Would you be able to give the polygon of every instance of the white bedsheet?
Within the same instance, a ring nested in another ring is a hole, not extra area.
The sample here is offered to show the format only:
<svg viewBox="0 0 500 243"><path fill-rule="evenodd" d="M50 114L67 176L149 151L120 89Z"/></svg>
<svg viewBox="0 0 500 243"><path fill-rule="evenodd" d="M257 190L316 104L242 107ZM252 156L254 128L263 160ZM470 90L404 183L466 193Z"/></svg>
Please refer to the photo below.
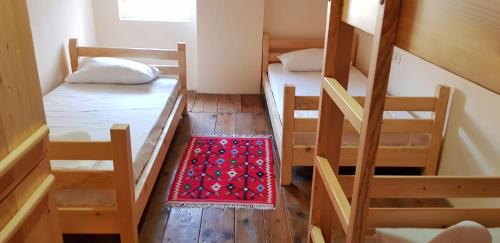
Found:
<svg viewBox="0 0 500 243"><path fill-rule="evenodd" d="M365 242L368 243L417 243L428 242L434 237L444 230L443 229L421 228L376 228L376 236L370 236L366 237ZM491 235L494 243L496 242L500 242L500 228L487 228ZM333 241L337 243L342 243L346 241L344 236L340 238Z"/></svg>
<svg viewBox="0 0 500 243"><path fill-rule="evenodd" d="M283 116L284 88L285 84L291 84L296 86L296 96L319 96L321 91L322 73L320 72L290 72L284 69L282 63L274 63L269 65L268 70L268 75L271 88L281 121ZM348 93L353 96L365 96L366 94L367 78L355 67L351 66L349 80ZM403 119L410 119L414 118L410 113L406 112L384 112L384 117L388 118ZM295 111L295 117L317 117L318 113L317 111Z"/></svg>
<svg viewBox="0 0 500 243"><path fill-rule="evenodd" d="M268 70L268 75L270 84L274 99L279 115L281 122L283 117L284 89L285 84L291 84L296 86L296 96L319 96L321 90L322 72L290 72L284 69L282 63L274 63L269 65ZM422 145L426 143L428 138L425 134L395 134L383 134L380 141L382 145ZM350 73L348 91L352 96L366 96L367 79L356 67L351 66ZM409 112L402 111L384 111L384 118L399 119L415 119ZM357 144L360 136L356 133L344 133L343 140L343 144ZM295 111L295 117L308 118L318 118L318 111ZM308 140L314 141L313 138ZM315 134L311 134L313 137Z"/></svg>
<svg viewBox="0 0 500 243"><path fill-rule="evenodd" d="M116 123L129 124L130 128L131 144L134 174L135 181L139 178L157 143L167 119L175 103L180 87L178 80L173 78L161 77L147 84L133 85L101 84L74 84L64 83L44 97L44 104L47 123L50 130L50 139L62 141L110 141L110 128ZM52 169L80 169L109 170L113 169L112 161L51 161ZM84 199L96 193L89 190L70 193L66 190L68 195L57 195L63 201L68 201L61 198L69 198L77 204L86 204ZM99 204L110 200L100 197L90 200Z"/></svg>

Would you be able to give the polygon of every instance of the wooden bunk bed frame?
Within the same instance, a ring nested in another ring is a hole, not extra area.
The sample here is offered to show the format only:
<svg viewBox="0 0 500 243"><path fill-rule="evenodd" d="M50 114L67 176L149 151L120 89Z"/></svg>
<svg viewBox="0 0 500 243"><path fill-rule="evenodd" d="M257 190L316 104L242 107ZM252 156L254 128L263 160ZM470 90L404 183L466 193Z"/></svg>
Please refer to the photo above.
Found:
<svg viewBox="0 0 500 243"><path fill-rule="evenodd" d="M49 156L51 160L113 160L114 171L86 170L53 170L56 180L55 189L110 189L116 191L116 207L70 207L62 206L58 208L63 233L120 234L121 242L138 242L138 231L137 227L166 155L178 124L186 110L186 48L184 43L178 43L178 50L153 49L85 47L78 46L76 39L70 39L69 48L72 70L76 71L79 57L115 57L138 58L152 58L166 60L177 60L179 65L153 65L158 67L163 75L178 75L181 89L155 148L139 179L136 184L133 175L133 170L129 126L125 124L115 124L110 128L111 141L50 141L49 148Z"/></svg>
<svg viewBox="0 0 500 243"><path fill-rule="evenodd" d="M313 166L315 155L314 142L302 134L313 133L317 131L317 118L303 118L295 117L295 110L318 110L320 96L297 96L293 85L284 85L283 117L280 119L271 88L267 72L269 64L280 62L277 56L290 51L308 48L324 48L324 40L316 39L270 39L269 35L264 33L263 42L262 87L265 97L281 164L280 169L280 181L282 185L290 185L292 178L292 166ZM382 133L429 134L427 145L380 146L377 161L377 167L408 167L421 168L424 175L436 175L444 133L445 124L450 97L450 88L446 86L437 86L434 97L387 97L385 111L407 111L412 112L417 111L432 112L432 118L426 119L384 119ZM340 166L354 166L356 162L356 156L359 146L351 145L343 145L341 151ZM357 34L350 38L352 42L351 52L346 52L350 57L348 63L355 62L357 47ZM356 130L348 121L344 123L344 132L352 132ZM356 101L362 105L365 97L355 97Z"/></svg>
<svg viewBox="0 0 500 243"><path fill-rule="evenodd" d="M433 207L411 208L370 208L370 198L494 198L500 196L500 177L427 176L374 176L375 161L381 150L377 150L381 131L383 127L383 110L387 103L386 95L393 49L398 31L408 31L397 22L404 6L401 0L370 1L344 0L332 0L329 4L326 57L325 70L325 78L322 84L321 104L313 181L308 241L317 243L330 242L340 234L347 237L345 242L363 242L367 234L373 233L372 229L378 227L395 227L440 228L452 225L464 220L474 220L488 227L500 227L499 208L437 208ZM374 36L372 66L369 77L369 87L363 108L355 99L347 93L349 66L346 61L349 57L341 51L351 46L350 40L354 28L359 28ZM344 125L344 116L361 135L361 141L357 159L355 176L342 176L338 174L341 151L341 134L337 132Z"/></svg>

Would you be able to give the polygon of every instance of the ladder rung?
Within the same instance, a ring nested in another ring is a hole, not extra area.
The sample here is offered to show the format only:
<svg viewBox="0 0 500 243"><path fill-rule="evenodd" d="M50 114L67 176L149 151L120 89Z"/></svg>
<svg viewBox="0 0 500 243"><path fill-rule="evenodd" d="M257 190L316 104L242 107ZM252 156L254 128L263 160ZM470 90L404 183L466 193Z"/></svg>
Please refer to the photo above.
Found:
<svg viewBox="0 0 500 243"><path fill-rule="evenodd" d="M321 230L319 227L312 225L310 231L310 236L312 243L325 243Z"/></svg>
<svg viewBox="0 0 500 243"><path fill-rule="evenodd" d="M322 157L317 156L317 168L323 182L324 182L326 190L335 209L338 215L342 225L345 232L347 232L349 221L351 206L338 180L337 176L332 169L328 160Z"/></svg>
<svg viewBox="0 0 500 243"><path fill-rule="evenodd" d="M324 77L323 86L324 89L350 122L358 133L360 133L363 113L363 109L361 105L355 100L355 98L348 94L346 90L338 81L333 78Z"/></svg>

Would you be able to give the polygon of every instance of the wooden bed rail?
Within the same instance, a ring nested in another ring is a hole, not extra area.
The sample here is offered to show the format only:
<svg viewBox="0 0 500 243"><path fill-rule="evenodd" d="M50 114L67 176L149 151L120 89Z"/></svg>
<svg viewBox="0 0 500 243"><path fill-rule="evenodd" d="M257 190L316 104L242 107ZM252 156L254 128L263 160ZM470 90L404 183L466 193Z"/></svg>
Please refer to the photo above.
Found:
<svg viewBox="0 0 500 243"><path fill-rule="evenodd" d="M120 218L120 232L122 239L138 239L134 212L135 199L135 183L133 173L132 157L129 125L124 124L114 124L110 130L111 141L51 141L49 144L49 158L52 160L113 160L113 171L77 170L53 170L56 177L55 189L114 189L116 193L117 210L121 213L117 216Z"/></svg>
<svg viewBox="0 0 500 243"><path fill-rule="evenodd" d="M178 65L168 65L162 64L152 65L159 69L161 75L178 76L181 83L182 88L186 89L186 44L183 42L178 43L178 50L142 48L123 48L101 47L88 47L78 46L78 39L71 38L73 39L69 39L69 51L71 68L72 72L76 71L78 67L78 62L80 57L112 57L135 58L142 58L178 61Z"/></svg>
<svg viewBox="0 0 500 243"><path fill-rule="evenodd" d="M450 87L441 85L437 87L436 96L430 97L406 97L390 96L385 99L384 111L424 111L435 112L441 102L446 102L446 99L449 99L449 95L446 95L446 97L442 97L441 93L450 93ZM295 99L295 110L319 110L319 96L296 96L292 97ZM359 96L353 96L354 100L362 106L364 105L365 97ZM291 89L295 87L290 85L284 88L286 89Z"/></svg>

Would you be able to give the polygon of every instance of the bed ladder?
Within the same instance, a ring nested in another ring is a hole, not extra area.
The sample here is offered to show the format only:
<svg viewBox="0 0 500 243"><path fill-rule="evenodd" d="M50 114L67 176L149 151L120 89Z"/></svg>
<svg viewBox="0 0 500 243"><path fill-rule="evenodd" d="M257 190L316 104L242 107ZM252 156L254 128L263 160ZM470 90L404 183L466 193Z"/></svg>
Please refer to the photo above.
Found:
<svg viewBox="0 0 500 243"><path fill-rule="evenodd" d="M400 6L400 0L330 0L328 7L327 29L325 44L325 54L324 79L322 83L322 90L320 98L320 110L312 190L308 242L331 242L332 237L336 238L339 232L346 237L346 242L363 243L367 227L367 220L370 197L370 184L373 178L378 147L392 56L393 47L395 43L398 25ZM347 92L350 63L350 56L353 34L355 28L373 35L373 42L366 98L363 107ZM339 162L344 116L361 136L357 158L355 177L351 203L344 192L338 178ZM333 211L337 217L331 217Z"/></svg>

